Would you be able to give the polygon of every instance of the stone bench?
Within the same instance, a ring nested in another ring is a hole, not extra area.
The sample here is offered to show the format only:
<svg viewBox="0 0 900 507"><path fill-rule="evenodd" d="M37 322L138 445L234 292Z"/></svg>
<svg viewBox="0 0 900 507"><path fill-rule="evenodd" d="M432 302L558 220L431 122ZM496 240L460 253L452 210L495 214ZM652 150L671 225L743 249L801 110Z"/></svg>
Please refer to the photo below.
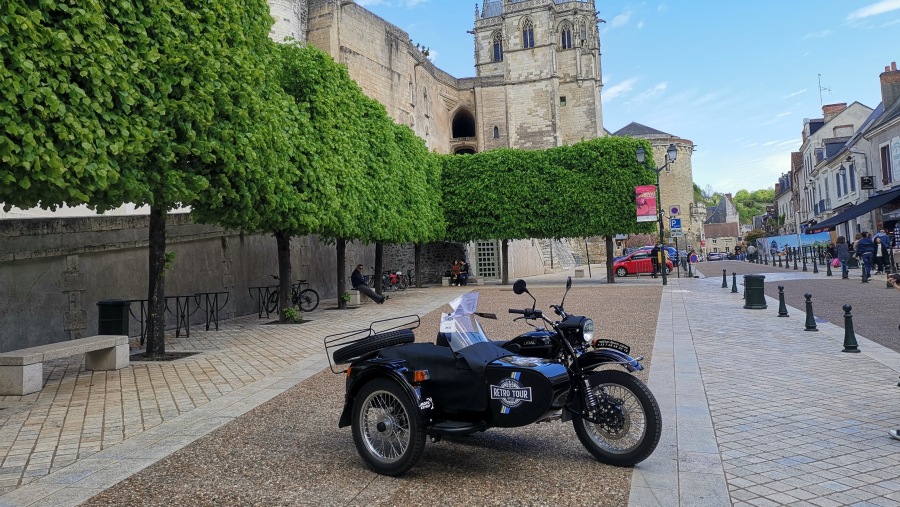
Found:
<svg viewBox="0 0 900 507"><path fill-rule="evenodd" d="M363 295L357 290L349 290L348 293L350 298L347 302L348 306L359 306L363 304L368 297Z"/></svg>
<svg viewBox="0 0 900 507"><path fill-rule="evenodd" d="M21 396L41 391L43 382L43 362L84 353L85 361L85 369L93 371L116 370L129 366L130 354L128 336L101 335L0 353L0 395L11 396Z"/></svg>
<svg viewBox="0 0 900 507"><path fill-rule="evenodd" d="M477 278L473 276L469 276L467 280L467 285L479 285L478 279ZM447 287L451 286L450 285L450 277L442 277L442 286Z"/></svg>

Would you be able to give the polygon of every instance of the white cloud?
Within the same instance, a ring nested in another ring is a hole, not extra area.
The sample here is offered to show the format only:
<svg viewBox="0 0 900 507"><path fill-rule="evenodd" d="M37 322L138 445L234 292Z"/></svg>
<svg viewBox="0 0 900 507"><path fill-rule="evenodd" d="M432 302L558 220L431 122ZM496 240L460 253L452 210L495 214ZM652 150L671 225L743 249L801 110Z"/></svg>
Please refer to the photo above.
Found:
<svg viewBox="0 0 900 507"><path fill-rule="evenodd" d="M857 20L878 15L897 10L900 10L900 0L883 0L864 7L853 12L846 18L850 21Z"/></svg>
<svg viewBox="0 0 900 507"><path fill-rule="evenodd" d="M629 92L633 89L638 80L637 78L630 78L618 84L608 87L604 87L602 94L602 98L605 103L613 100L619 96Z"/></svg>
<svg viewBox="0 0 900 507"><path fill-rule="evenodd" d="M641 104L659 98L665 93L668 87L668 82L661 82L653 87L642 92L635 97L631 102Z"/></svg>
<svg viewBox="0 0 900 507"><path fill-rule="evenodd" d="M782 98L785 100L802 94L807 93L807 89L803 89L796 92L790 94Z"/></svg>
<svg viewBox="0 0 900 507"><path fill-rule="evenodd" d="M810 33L804 36L804 40L813 39L818 39L825 38L831 35L832 31L830 30L824 30Z"/></svg>
<svg viewBox="0 0 900 507"><path fill-rule="evenodd" d="M609 26L611 29L626 26L629 22L632 14L631 11L626 10L623 13L616 16L609 22Z"/></svg>

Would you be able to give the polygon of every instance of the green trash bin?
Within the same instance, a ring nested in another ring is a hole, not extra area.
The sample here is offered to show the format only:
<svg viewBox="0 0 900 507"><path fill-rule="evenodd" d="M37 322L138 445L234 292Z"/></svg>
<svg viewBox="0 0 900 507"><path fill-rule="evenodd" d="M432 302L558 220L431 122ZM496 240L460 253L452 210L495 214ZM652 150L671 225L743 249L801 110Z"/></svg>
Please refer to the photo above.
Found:
<svg viewBox="0 0 900 507"><path fill-rule="evenodd" d="M130 302L126 300L105 300L97 302L98 310L98 335L105 335L128 336L129 322Z"/></svg>
<svg viewBox="0 0 900 507"><path fill-rule="evenodd" d="M744 275L745 299L745 304L743 308L748 309L767 309L764 288L765 275Z"/></svg>

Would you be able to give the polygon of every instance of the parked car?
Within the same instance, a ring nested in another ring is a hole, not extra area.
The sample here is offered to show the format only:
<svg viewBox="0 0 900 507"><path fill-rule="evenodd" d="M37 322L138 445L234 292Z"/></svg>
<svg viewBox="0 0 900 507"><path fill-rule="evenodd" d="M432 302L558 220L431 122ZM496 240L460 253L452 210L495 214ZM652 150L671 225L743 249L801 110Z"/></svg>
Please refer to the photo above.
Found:
<svg viewBox="0 0 900 507"><path fill-rule="evenodd" d="M708 261L715 261L726 260L728 256L727 255L726 253L722 252L711 252L707 254L706 259Z"/></svg>
<svg viewBox="0 0 900 507"><path fill-rule="evenodd" d="M622 277L634 274L652 274L653 270L653 266L650 251L640 250L626 256L618 261L614 262L613 267L616 276ZM670 259L666 259L667 273L671 272L673 268L673 264Z"/></svg>
<svg viewBox="0 0 900 507"><path fill-rule="evenodd" d="M635 248L626 248L626 255L619 256L615 256L613 259L614 262L621 260L630 255L636 252L642 252L640 251L650 252L654 248L653 244L648 246L646 246ZM666 246L667 254L667 258L677 263L679 258L677 250L674 247Z"/></svg>

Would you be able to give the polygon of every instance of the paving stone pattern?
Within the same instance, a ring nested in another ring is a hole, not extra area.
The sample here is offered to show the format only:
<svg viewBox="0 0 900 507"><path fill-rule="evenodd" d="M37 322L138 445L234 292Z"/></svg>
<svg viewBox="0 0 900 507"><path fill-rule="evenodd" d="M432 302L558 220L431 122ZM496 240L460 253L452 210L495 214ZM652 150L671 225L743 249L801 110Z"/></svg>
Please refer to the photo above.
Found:
<svg viewBox="0 0 900 507"><path fill-rule="evenodd" d="M817 332L804 332L804 313L796 303L788 303L790 318L777 318L777 300L768 297L768 310L744 310L741 295L721 287L721 275L695 279L670 278L659 307L648 380L663 412L663 436L655 454L633 469L629 505L634 506L888 506L900 505L900 443L889 438L886 431L900 426L897 379L900 372L900 354L858 332L859 354L842 353L844 329L820 317ZM386 306L370 304L347 314L320 310L310 315L311 322L295 326L258 326L255 318L230 322L218 332L192 333L191 339L171 340L169 350L202 350L201 355L169 363L139 363L119 372L84 372L80 358L52 362L45 367L46 387L38 394L0 399L0 506L77 505L232 422L327 367L320 342L324 335L352 329L385 313ZM396 311L423 315L444 304L464 287L398 294ZM812 273L767 274L767 286L776 281L803 284L841 284L840 280L823 282ZM619 286L647 290L658 303L660 279L618 279ZM883 309L895 308L900 293L879 291L872 301ZM381 504L391 499L373 489L350 504ZM560 284L566 273L529 279L529 286ZM371 484L393 491L398 483L376 479ZM585 484L578 484L579 495L585 494ZM539 497L523 503L541 504ZM635 303L634 313L645 307Z"/></svg>

